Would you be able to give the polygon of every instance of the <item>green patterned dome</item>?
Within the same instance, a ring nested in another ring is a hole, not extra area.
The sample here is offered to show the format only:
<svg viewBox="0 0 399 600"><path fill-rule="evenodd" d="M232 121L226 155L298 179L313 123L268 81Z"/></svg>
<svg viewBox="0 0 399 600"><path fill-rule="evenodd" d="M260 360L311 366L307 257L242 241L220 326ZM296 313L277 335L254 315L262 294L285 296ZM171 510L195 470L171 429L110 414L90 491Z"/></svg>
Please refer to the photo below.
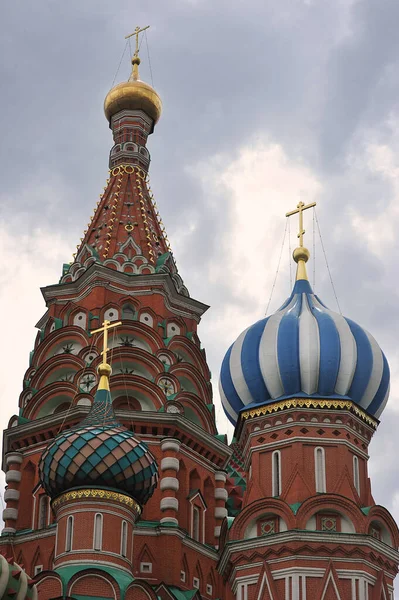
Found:
<svg viewBox="0 0 399 600"><path fill-rule="evenodd" d="M137 440L131 432L117 422L113 409L109 389L98 389L91 410L86 418L78 425L58 435L43 453L39 466L40 480L48 495L52 498L73 488L89 486L98 486L112 488L126 493L142 505L146 503L153 493L158 482L158 469L155 459L144 443Z"/></svg>

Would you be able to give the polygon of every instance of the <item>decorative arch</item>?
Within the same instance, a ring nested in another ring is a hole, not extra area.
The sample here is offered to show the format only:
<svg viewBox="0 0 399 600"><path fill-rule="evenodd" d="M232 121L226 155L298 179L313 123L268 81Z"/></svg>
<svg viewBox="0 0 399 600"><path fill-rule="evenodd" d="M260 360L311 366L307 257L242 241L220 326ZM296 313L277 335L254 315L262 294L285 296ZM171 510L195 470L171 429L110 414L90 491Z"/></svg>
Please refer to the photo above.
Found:
<svg viewBox="0 0 399 600"><path fill-rule="evenodd" d="M54 409L61 403L73 400L76 390L73 384L69 382L57 382L39 391L32 399L23 414L23 416L32 420L46 416L53 413Z"/></svg>
<svg viewBox="0 0 399 600"><path fill-rule="evenodd" d="M180 362L171 366L169 373L177 377L182 387L187 387L192 388L185 391L192 393L202 398L209 404L212 400L212 392L208 382L205 379L198 369L190 363L184 363Z"/></svg>
<svg viewBox="0 0 399 600"><path fill-rule="evenodd" d="M311 517L317 513L322 512L337 512L349 518L352 522L356 532L362 534L366 533L365 528L365 521L364 516L359 507L352 501L342 496L334 494L323 494L323 496L314 496L304 501L298 510L297 515L297 528L302 529L306 529L306 525Z"/></svg>
<svg viewBox="0 0 399 600"><path fill-rule="evenodd" d="M120 597L120 591L118 583L110 574L98 569L89 569L80 571L72 577L68 584L67 594L70 596L77 595L86 595L87 587L89 584L92 596L107 597L106 594L109 594L109 599L116 600Z"/></svg>
<svg viewBox="0 0 399 600"><path fill-rule="evenodd" d="M205 379L211 378L208 365L207 365L204 353L191 341L187 337L181 336L174 336L168 345L168 349L176 354L183 355L187 362L199 367Z"/></svg>
<svg viewBox="0 0 399 600"><path fill-rule="evenodd" d="M40 345L34 352L32 360L32 366L36 368L53 355L56 349L57 354L63 354L65 359L65 353L59 352L67 342L73 343L75 342L79 352L82 348L90 345L89 334L82 329L82 328L70 325L66 327L56 330L46 337Z"/></svg>
<svg viewBox="0 0 399 600"><path fill-rule="evenodd" d="M157 595L151 587L151 586L144 581L141 581L137 578L127 589L124 596L125 600L157 600Z"/></svg>
<svg viewBox="0 0 399 600"><path fill-rule="evenodd" d="M244 539L244 535L247 527L254 520L266 513L272 513L281 518L285 521L288 530L296 528L296 519L291 509L287 503L281 499L268 497L257 500L246 506L235 519L229 533L229 540L239 540Z"/></svg>
<svg viewBox="0 0 399 600"><path fill-rule="evenodd" d="M369 533L371 525L373 521L381 522L387 529L392 539L392 546L397 550L399 546L399 532L398 527L395 521L389 511L385 508L379 505L374 505L376 506L371 507L368 513L365 525L365 530Z"/></svg>

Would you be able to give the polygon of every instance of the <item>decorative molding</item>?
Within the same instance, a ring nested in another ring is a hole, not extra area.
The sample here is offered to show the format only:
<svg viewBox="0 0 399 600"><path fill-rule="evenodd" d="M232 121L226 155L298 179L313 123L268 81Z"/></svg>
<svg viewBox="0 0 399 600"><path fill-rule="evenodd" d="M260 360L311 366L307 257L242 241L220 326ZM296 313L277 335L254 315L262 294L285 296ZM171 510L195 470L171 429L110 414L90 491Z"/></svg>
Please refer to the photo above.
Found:
<svg viewBox="0 0 399 600"><path fill-rule="evenodd" d="M161 441L161 447L162 451L171 451L178 452L180 448L181 442L178 440L174 438L167 438Z"/></svg>
<svg viewBox="0 0 399 600"><path fill-rule="evenodd" d="M214 492L214 496L216 500L223 500L225 503L228 499L228 493L226 489L222 488L215 488Z"/></svg>
<svg viewBox="0 0 399 600"><path fill-rule="evenodd" d="M16 470L8 470L5 476L6 483L12 482L13 483L19 483L21 480L21 476L22 478L21 472Z"/></svg>
<svg viewBox="0 0 399 600"><path fill-rule="evenodd" d="M4 493L4 500L5 502L12 501L18 501L20 497L20 492L19 490L11 489L6 489Z"/></svg>
<svg viewBox="0 0 399 600"><path fill-rule="evenodd" d="M6 465L9 466L12 464L22 464L23 460L23 456L22 453L16 452L11 452L6 455L5 460L6 458Z"/></svg>
<svg viewBox="0 0 399 600"><path fill-rule="evenodd" d="M81 499L108 500L117 502L129 506L138 517L141 513L141 506L132 498L124 494L103 489L77 489L62 494L52 501L51 505L54 510L67 502Z"/></svg>
<svg viewBox="0 0 399 600"><path fill-rule="evenodd" d="M178 491L179 487L179 482L177 478L173 477L165 477L161 479L160 484L160 490L162 491L167 490Z"/></svg>
<svg viewBox="0 0 399 600"><path fill-rule="evenodd" d="M308 409L312 408L329 409L348 410L356 414L356 415L375 429L377 428L378 422L361 409L353 402L350 400L330 400L314 398L293 398L279 401L272 404L268 404L254 409L243 411L240 414L243 419L251 418L278 412L285 409L296 408L303 408Z"/></svg>
<svg viewBox="0 0 399 600"><path fill-rule="evenodd" d="M166 457L161 460L161 467L160 467L162 472L168 470L173 470L177 472L179 471L180 464L178 459L174 457Z"/></svg>
<svg viewBox="0 0 399 600"><path fill-rule="evenodd" d="M4 521L9 520L14 520L16 521L18 517L18 509L14 508L5 508L2 515Z"/></svg>
<svg viewBox="0 0 399 600"><path fill-rule="evenodd" d="M177 512L179 507L179 503L177 498L172 497L165 497L167 498L162 498L160 504L160 510L163 511L170 509L173 510Z"/></svg>

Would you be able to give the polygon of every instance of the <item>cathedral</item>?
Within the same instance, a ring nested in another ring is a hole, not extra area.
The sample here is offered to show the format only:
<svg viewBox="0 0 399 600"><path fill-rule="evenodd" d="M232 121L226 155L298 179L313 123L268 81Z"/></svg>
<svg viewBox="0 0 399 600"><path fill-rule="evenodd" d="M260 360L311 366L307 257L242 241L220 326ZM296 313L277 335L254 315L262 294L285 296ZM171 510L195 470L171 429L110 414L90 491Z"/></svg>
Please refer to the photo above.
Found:
<svg viewBox="0 0 399 600"><path fill-rule="evenodd" d="M153 87L139 79L138 28L130 78L109 90L103 108L113 137L107 182L72 262L63 265L59 282L41 289L47 309L37 325L38 332L23 381L18 407L3 436L3 466L6 482L0 550L0 598L19 600L391 600L399 562L399 530L388 510L374 503L368 471L368 447L389 396L389 365L375 338L354 321L330 310L312 290L305 267L311 255L305 246L303 222L311 205L300 204L286 217L299 220L298 246L293 253L297 275L291 294L276 312L249 325L226 352L220 371L220 396L225 413L235 429L231 444L216 426L210 371L197 329L207 305L191 297L176 265L149 182L150 154L146 144L161 115L162 101Z"/></svg>

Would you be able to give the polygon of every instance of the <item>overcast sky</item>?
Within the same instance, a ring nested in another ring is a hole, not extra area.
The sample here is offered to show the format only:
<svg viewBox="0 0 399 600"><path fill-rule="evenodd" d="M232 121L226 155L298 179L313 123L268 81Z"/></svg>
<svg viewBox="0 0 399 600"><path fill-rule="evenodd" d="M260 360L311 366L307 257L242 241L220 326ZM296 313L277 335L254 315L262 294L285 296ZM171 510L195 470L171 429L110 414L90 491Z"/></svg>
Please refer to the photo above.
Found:
<svg viewBox="0 0 399 600"><path fill-rule="evenodd" d="M399 181L399 3L395 0L199 0L137 1L71 0L67 2L14 0L0 3L0 129L0 245L2 260L0 279L2 384L0 406L1 428L15 412L35 333L34 326L45 310L39 287L58 282L63 262L69 262L105 183L112 138L102 110L103 99L112 85L125 44L124 36L138 25L149 25L150 70L145 40L141 49L141 77L154 85L163 99L164 113L148 143L152 157L151 184L182 276L192 296L212 306L198 328L213 375L220 431L227 429L216 391L219 369L226 349L244 328L264 316L274 281L285 225L285 213L301 200L317 202L317 213L327 257L342 313L368 329L384 349L391 367L391 397L371 446L370 468L375 501L386 506L399 519L399 469L396 446L399 423L398 275ZM316 236L315 290L332 310L338 310L319 241ZM276 309L290 292L289 246L286 242L269 312ZM307 244L313 253L313 218L307 211ZM128 77L130 70L126 51L116 82ZM291 246L296 242L293 222ZM313 281L313 262L308 267Z"/></svg>

